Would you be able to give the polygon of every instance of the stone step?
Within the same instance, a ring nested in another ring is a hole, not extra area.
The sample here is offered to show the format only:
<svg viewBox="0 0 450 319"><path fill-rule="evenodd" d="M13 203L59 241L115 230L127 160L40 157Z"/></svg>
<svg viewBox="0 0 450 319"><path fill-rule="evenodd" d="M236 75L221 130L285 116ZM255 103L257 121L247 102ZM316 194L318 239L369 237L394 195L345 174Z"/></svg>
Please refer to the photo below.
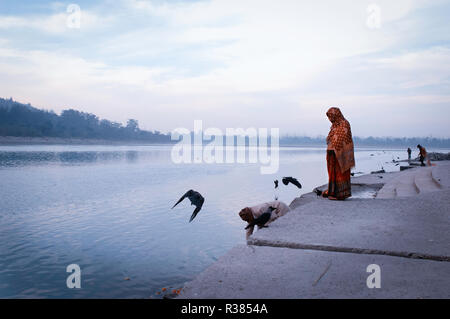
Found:
<svg viewBox="0 0 450 319"><path fill-rule="evenodd" d="M450 162L438 162L437 161L436 166L432 167L432 176L435 181L443 188L450 188L450 170L448 167L450 166Z"/></svg>
<svg viewBox="0 0 450 319"><path fill-rule="evenodd" d="M394 182L393 184L392 182L387 184L380 190L379 190L376 196L376 198L387 199L391 198L395 198L397 196L395 186L396 186Z"/></svg>
<svg viewBox="0 0 450 319"><path fill-rule="evenodd" d="M377 194L376 198L387 199L391 198L415 196L420 193L428 193L440 190L444 187L446 187L446 184L450 179L447 172L448 170L443 167L436 166L432 167L423 167L403 172L394 179L387 182Z"/></svg>
<svg viewBox="0 0 450 319"><path fill-rule="evenodd" d="M417 170L407 171L403 172L398 176L394 179L386 183L383 187L377 194L376 198L386 199L390 198L403 197L416 196L419 192L419 191L415 184L415 177Z"/></svg>
<svg viewBox="0 0 450 319"><path fill-rule="evenodd" d="M397 197L409 197L417 195L419 193L419 189L417 187L415 183L415 177L417 173L416 169L414 171L403 174L397 179L396 184L396 191Z"/></svg>
<svg viewBox="0 0 450 319"><path fill-rule="evenodd" d="M431 167L426 167L428 168L423 168L417 171L414 182L419 190L420 193L427 193L435 191L440 190L440 185L436 183L432 176L432 172Z"/></svg>

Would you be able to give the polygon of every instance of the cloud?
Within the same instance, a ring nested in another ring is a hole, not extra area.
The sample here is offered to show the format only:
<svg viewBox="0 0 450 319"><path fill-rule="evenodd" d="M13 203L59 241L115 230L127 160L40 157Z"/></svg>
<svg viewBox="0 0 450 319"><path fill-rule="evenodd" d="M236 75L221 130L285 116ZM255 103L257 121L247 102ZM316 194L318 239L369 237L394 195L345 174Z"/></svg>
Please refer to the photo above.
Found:
<svg viewBox="0 0 450 319"><path fill-rule="evenodd" d="M0 29L32 29L52 34L66 34L70 29L67 23L70 13L62 12L48 15L30 16L0 16ZM84 10L81 11L80 31L86 31L105 24L106 22L111 20L110 16L107 18L99 16L91 12Z"/></svg>
<svg viewBox="0 0 450 319"><path fill-rule="evenodd" d="M383 70L387 73L394 74L398 81L399 87L407 89L436 85L450 85L450 48L444 47L433 47L424 50L409 52L392 57L376 59L370 61L374 68L379 70Z"/></svg>
<svg viewBox="0 0 450 319"><path fill-rule="evenodd" d="M93 86L113 87L124 86L130 86L142 89L153 89L157 87L158 77L169 71L168 69L160 68L152 68L135 66L117 67L110 66L100 62L96 62L88 61L82 58L58 52L34 51L22 51L13 49L3 48L0 51L0 71L5 75L20 75L26 78L32 78L43 87L55 89L59 87L69 90L89 89Z"/></svg>
<svg viewBox="0 0 450 319"><path fill-rule="evenodd" d="M204 119L208 126L227 127L282 127L282 132L315 134L326 134L328 126L322 115L330 105L344 106L349 117L355 120L355 128L359 135L381 135L370 131L383 127L383 135L397 134L408 135L411 130L402 120L407 108L412 121L428 120L436 134L447 135L441 116L425 110L432 108L442 115L448 114L444 106L449 104L450 52L444 43L413 47L404 40L405 36L424 29L422 20L410 20L411 13L419 14L429 2L408 0L391 1L377 0L382 12L381 28L373 31L367 27L367 5L373 1L324 1L308 2L287 0L282 2L221 0L186 2L123 0L117 7L109 8L106 1L84 11L92 20L81 29L93 30L108 25L99 32L85 32L79 37L66 37L66 12L37 16L0 16L2 35L0 53L0 95L9 96L58 111L69 106L123 122L130 117L139 119L142 127L167 131L179 126L190 127L194 119ZM23 29L46 33L42 42L55 41L50 47L16 47L16 31L8 37L8 32ZM403 110L387 118L391 110ZM421 39L409 39L414 45Z"/></svg>
<svg viewBox="0 0 450 319"><path fill-rule="evenodd" d="M200 46L196 53L198 59L208 60L213 67L209 68L208 72L185 79L176 78L171 80L172 90L198 92L214 90L246 92L259 92L292 88L306 83L317 74L344 58L382 51L398 41L402 34L394 33L387 27L375 32L366 27L366 21L368 17L367 6L370 2L338 1L319 1L315 2L285 1L282 4L265 0L251 1L218 0L187 3L156 3L152 1L130 0L125 2L128 7L147 14L151 17L163 18L167 25L164 31L163 47L166 51L183 49L193 45ZM400 0L395 2L389 1L379 1L385 26L404 17L410 12L423 5L422 1ZM141 33L122 36L132 48L135 42L141 49L143 44L136 40ZM153 38L159 40L156 29L148 30Z"/></svg>

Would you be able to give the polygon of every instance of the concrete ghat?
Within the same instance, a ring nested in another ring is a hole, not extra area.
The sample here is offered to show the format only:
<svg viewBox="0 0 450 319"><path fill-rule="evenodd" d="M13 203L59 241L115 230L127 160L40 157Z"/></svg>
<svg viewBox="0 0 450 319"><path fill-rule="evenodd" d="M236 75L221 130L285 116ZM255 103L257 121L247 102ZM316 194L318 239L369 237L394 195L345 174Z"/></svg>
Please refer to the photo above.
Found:
<svg viewBox="0 0 450 319"><path fill-rule="evenodd" d="M248 241L249 246L237 246L186 286L179 298L450 298L450 162L438 162L436 168L419 168L398 173L366 175L351 180L360 187L380 187L394 184L403 187L403 197L368 199L353 198L343 202L330 201L311 194L307 194L293 201L291 205L292 211L266 228L256 232ZM369 289L366 285L366 267L370 264L378 264L381 268L382 284L381 289ZM409 183L417 183L421 187L413 192Z"/></svg>
<svg viewBox="0 0 450 319"><path fill-rule="evenodd" d="M450 292L450 263L385 256L357 254L345 254L333 252L302 250L283 248L261 247L246 246L242 245L234 248L191 282L187 283L178 299L211 298L237 299L244 298L256 299L279 298L286 299L309 298L450 298ZM381 269L381 289L369 289L366 284L367 277L371 275L365 271L370 264L378 264Z"/></svg>
<svg viewBox="0 0 450 319"><path fill-rule="evenodd" d="M391 255L396 252L400 255L414 254L450 257L450 190L443 190L438 192L420 195L413 198L381 200L377 199L354 199L343 202L337 202L324 199L318 199L305 205L298 207L282 218L271 224L268 228L257 232L250 238L248 243L254 245L281 246L294 248L308 245L313 246L320 246L335 247L334 251L343 251L348 248L385 252Z"/></svg>

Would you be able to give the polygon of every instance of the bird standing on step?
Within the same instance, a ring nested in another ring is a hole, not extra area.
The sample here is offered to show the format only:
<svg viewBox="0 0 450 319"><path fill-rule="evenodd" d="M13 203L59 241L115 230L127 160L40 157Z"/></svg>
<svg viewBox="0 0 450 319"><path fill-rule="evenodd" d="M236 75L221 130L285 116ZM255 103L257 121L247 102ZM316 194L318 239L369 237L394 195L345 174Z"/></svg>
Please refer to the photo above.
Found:
<svg viewBox="0 0 450 319"><path fill-rule="evenodd" d="M276 208L270 206L262 215L255 219L250 223L248 225L245 229L248 229L256 225L261 228L263 227L267 227L268 226L263 226L271 219L272 213Z"/></svg>

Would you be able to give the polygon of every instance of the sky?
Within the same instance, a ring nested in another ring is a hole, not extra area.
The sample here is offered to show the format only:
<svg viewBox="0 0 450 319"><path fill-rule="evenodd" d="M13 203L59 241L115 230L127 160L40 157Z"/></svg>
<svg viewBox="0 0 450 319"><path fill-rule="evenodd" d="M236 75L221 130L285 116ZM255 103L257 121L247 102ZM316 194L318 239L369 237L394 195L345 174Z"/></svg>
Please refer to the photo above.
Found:
<svg viewBox="0 0 450 319"><path fill-rule="evenodd" d="M178 127L193 129L194 120L203 120L203 128L280 128L280 134L316 136L327 134L330 126L325 114L329 107L338 106L351 124L353 134L359 136L417 136L450 137L450 1L434 0L278 0L148 0L110 0L61 2L37 0L0 1L0 97L13 99L57 112L70 108L95 114L102 118L124 123L130 118L138 119L141 129L169 132Z"/></svg>

